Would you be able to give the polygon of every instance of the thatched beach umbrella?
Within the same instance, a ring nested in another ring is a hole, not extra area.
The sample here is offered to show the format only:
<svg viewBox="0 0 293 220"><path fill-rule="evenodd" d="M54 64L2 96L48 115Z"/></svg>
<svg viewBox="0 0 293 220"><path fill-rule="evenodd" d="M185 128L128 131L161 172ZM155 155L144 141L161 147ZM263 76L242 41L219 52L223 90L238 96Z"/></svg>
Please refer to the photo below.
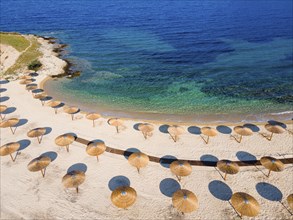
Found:
<svg viewBox="0 0 293 220"><path fill-rule="evenodd" d="M185 189L182 189L175 192L172 197L172 202L174 207L183 214L192 212L198 209L199 205L198 200L196 196L193 192L190 191Z"/></svg>
<svg viewBox="0 0 293 220"><path fill-rule="evenodd" d="M39 99L41 102L43 107L44 105L46 100L45 99L47 96L47 94L43 93L39 93L35 95L34 96L35 99Z"/></svg>
<svg viewBox="0 0 293 220"><path fill-rule="evenodd" d="M6 111L8 107L5 105L0 105L0 117L3 121L5 117L5 116L6 115L2 116L2 113Z"/></svg>
<svg viewBox="0 0 293 220"><path fill-rule="evenodd" d="M171 126L168 127L168 132L174 141L175 143L178 139L179 135L183 134L184 133L184 129L182 127L175 125Z"/></svg>
<svg viewBox="0 0 293 220"><path fill-rule="evenodd" d="M46 94L44 93L39 93L33 96L35 97L32 98L36 99L40 99L46 97Z"/></svg>
<svg viewBox="0 0 293 220"><path fill-rule="evenodd" d="M32 76L28 75L22 75L17 78L23 80L28 79L32 79Z"/></svg>
<svg viewBox="0 0 293 220"><path fill-rule="evenodd" d="M118 187L112 192L111 196L111 200L112 202L116 207L125 209L129 207L135 203L137 197L137 193L136 192L132 187L126 186L120 186L122 187Z"/></svg>
<svg viewBox="0 0 293 220"><path fill-rule="evenodd" d="M137 168L138 173L140 172L140 168L146 167L149 161L149 159L148 155L145 154L141 152L135 152L133 153L129 156L128 161L131 165Z"/></svg>
<svg viewBox="0 0 293 220"><path fill-rule="evenodd" d="M39 144L41 143L43 136L46 132L46 128L36 128L31 130L27 133L27 134L28 137L33 138L37 138Z"/></svg>
<svg viewBox="0 0 293 220"><path fill-rule="evenodd" d="M15 118L13 118L5 120L0 123L0 128L5 128L9 127L12 133L13 134L14 134L16 129L13 131L12 127L19 123L19 119Z"/></svg>
<svg viewBox="0 0 293 220"><path fill-rule="evenodd" d="M240 217L244 216L253 217L258 215L260 211L260 206L256 199L250 195L246 193L240 192L236 192L238 193L234 193L231 198L231 202L236 211L240 213Z"/></svg>
<svg viewBox="0 0 293 220"><path fill-rule="evenodd" d="M284 170L284 164L278 159L272 157L266 156L268 157L263 157L260 159L260 163L267 169L269 170L269 172L267 176L269 177L269 176L271 172L272 171L276 172L280 172Z"/></svg>
<svg viewBox="0 0 293 220"><path fill-rule="evenodd" d="M290 194L287 198L287 201L289 206L293 211L293 194Z"/></svg>
<svg viewBox="0 0 293 220"><path fill-rule="evenodd" d="M182 177L190 175L192 171L192 168L190 164L186 161L181 161L175 160L177 161L173 161L170 165L170 169L173 174L175 174L179 182L180 182Z"/></svg>
<svg viewBox="0 0 293 220"><path fill-rule="evenodd" d="M206 144L208 144L210 136L211 137L213 137L217 135L218 133L216 129L209 127L204 127L202 128L201 129L201 133L207 136L207 140L204 140Z"/></svg>
<svg viewBox="0 0 293 220"><path fill-rule="evenodd" d="M112 118L108 120L108 124L112 126L115 126L116 128L117 133L119 133L119 127L123 125L123 121L120 119L116 118Z"/></svg>
<svg viewBox="0 0 293 220"><path fill-rule="evenodd" d="M63 103L61 101L53 100L49 102L48 105L49 106L53 108L54 108L55 112L55 114L57 114L57 110L58 106L59 106Z"/></svg>
<svg viewBox="0 0 293 220"><path fill-rule="evenodd" d="M55 139L55 143L59 146L63 146L61 147L65 146L68 153L69 151L69 145L75 141L76 137L74 135L70 134L64 134L59 136Z"/></svg>
<svg viewBox="0 0 293 220"><path fill-rule="evenodd" d="M23 85L25 85L29 84L33 82L33 79L24 79L19 82L19 83Z"/></svg>
<svg viewBox="0 0 293 220"><path fill-rule="evenodd" d="M240 143L242 141L242 137L245 136L249 136L253 134L253 132L250 128L242 126L237 126L233 128L235 129L234 130L239 136L240 134L240 139L238 140L235 138L238 143Z"/></svg>
<svg viewBox="0 0 293 220"><path fill-rule="evenodd" d="M63 108L64 112L70 114L73 121L74 119L74 114L78 113L80 110L78 107L69 106L71 107L67 106Z"/></svg>
<svg viewBox="0 0 293 220"><path fill-rule="evenodd" d="M87 145L86 152L91 156L96 156L98 161L98 156L104 153L106 149L106 146L104 142L103 141L99 141L97 142L91 142Z"/></svg>
<svg viewBox="0 0 293 220"><path fill-rule="evenodd" d="M28 167L27 165L29 171L34 172L41 171L43 177L45 177L45 172L46 168L51 162L51 158L46 156L40 156L36 158L31 161L28 165Z"/></svg>
<svg viewBox="0 0 293 220"><path fill-rule="evenodd" d="M13 142L6 144L0 147L0 156L3 156L10 155L11 158L13 162L14 162L16 158L13 158L12 153L16 152L19 149L20 145L18 142Z"/></svg>
<svg viewBox="0 0 293 220"><path fill-rule="evenodd" d="M217 168L221 171L225 173L224 180L226 180L227 173L228 174L237 174L239 172L239 168L238 164L229 160L221 160L217 162Z"/></svg>
<svg viewBox="0 0 293 220"><path fill-rule="evenodd" d="M86 117L88 120L92 120L93 123L93 127L95 127L95 120L99 119L101 116L99 113L88 113L86 116Z"/></svg>
<svg viewBox="0 0 293 220"><path fill-rule="evenodd" d="M26 85L26 90L29 91L33 91L31 90L37 89L38 85L37 87L37 84L30 84Z"/></svg>
<svg viewBox="0 0 293 220"><path fill-rule="evenodd" d="M267 124L265 125L266 131L267 129L270 133L271 131L271 134L269 138L267 138L270 142L273 136L273 134L280 134L286 131L285 130L285 129L279 125L275 125Z"/></svg>
<svg viewBox="0 0 293 220"><path fill-rule="evenodd" d="M81 171L80 171L75 170L68 173L63 177L62 182L64 186L64 187L69 188L76 188L76 192L78 193L78 189L79 185L81 185L85 180L85 173Z"/></svg>
<svg viewBox="0 0 293 220"><path fill-rule="evenodd" d="M154 126L150 124L146 123L142 123L138 125L138 131L139 129L142 133L145 139L147 139L148 136L151 136L153 129L154 131Z"/></svg>

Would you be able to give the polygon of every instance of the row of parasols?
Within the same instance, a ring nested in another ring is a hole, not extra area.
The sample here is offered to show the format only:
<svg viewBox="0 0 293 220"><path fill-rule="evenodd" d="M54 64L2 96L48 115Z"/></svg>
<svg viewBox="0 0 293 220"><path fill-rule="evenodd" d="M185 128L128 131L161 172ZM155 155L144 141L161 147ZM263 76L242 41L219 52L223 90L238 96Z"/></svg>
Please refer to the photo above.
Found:
<svg viewBox="0 0 293 220"><path fill-rule="evenodd" d="M188 161L174 160L170 165L171 171L175 174L179 181L181 180L181 177L190 175L192 171L192 167ZM267 176L269 177L271 171L276 172L283 171L285 167L281 160L277 159L273 157L265 156L260 159L260 163L269 171ZM137 168L139 173L140 169L147 166L149 162L149 156L141 152L132 152L129 157L128 160L130 164ZM224 173L224 181L229 173L231 175L239 173L239 166L237 163L230 160L219 160L217 163L217 168ZM97 158L106 151L107 146L103 141L99 140L97 141L93 141L88 143L86 149L86 153ZM66 148L67 152L69 152L69 147L77 138L74 134L68 133L58 136L55 140L55 144L62 147ZM10 155L12 161L15 161L17 155L14 157L11 155L19 150L20 146L19 142L12 142L1 146L0 151L0 155L3 156ZM31 138L37 138L39 144L41 143L43 136L46 132L46 128L37 128L30 130L26 135Z"/></svg>
<svg viewBox="0 0 293 220"><path fill-rule="evenodd" d="M10 128L12 133L15 134L15 127L19 122L19 118L12 118L5 120L1 113L5 112L5 110L9 107L5 105L0 105L0 115L2 120L0 123L0 128ZM168 126L167 130L174 142L178 141L180 135L181 135L186 131L182 127L175 125L171 125L173 126ZM241 126L237 126L233 128L236 134L240 135L239 139L235 138L235 139L239 144L242 140L242 136L249 136L253 134L253 131L249 127ZM202 137L205 143L208 144L210 137L215 137L218 133L217 129L210 127L200 127L200 133L206 136L206 138ZM147 123L140 123L138 126L138 130L141 131L145 139L151 136L154 129L154 125ZM273 134L280 134L286 131L282 126L278 125L266 124L265 127L271 134L267 139L271 141ZM119 127L123 126L123 120L116 118L112 118L108 120L108 124L116 127L117 134L119 131ZM94 125L96 119L100 118L102 116L97 113L88 113L85 118L92 120ZM72 118L74 113L75 112L80 110L75 107L64 107L64 111L72 115ZM56 102L55 100L51 104Z"/></svg>
<svg viewBox="0 0 293 220"><path fill-rule="evenodd" d="M231 203L240 216L248 216L252 217L257 215L260 211L260 206L256 199L247 193L237 192L232 195L231 199ZM194 193L186 189L181 189L173 193L172 199L172 203L175 208L182 213L189 213L197 210L199 206L198 199ZM137 192L131 186L119 186L111 193L111 200L113 204L119 208L125 209L131 206L135 203L137 196ZM86 180L85 172L78 170L71 170L61 179L65 188L75 188L78 194L79 186ZM43 177L45 177L45 173L46 169L53 160L48 156L42 155L29 162L28 167L27 165L29 171L34 172L41 171ZM192 171L191 165L186 161L173 161L170 165L170 169L173 174L175 174L180 183L182 177L190 175ZM128 160L131 165L137 168L138 171L149 163L149 157L145 154L141 152L134 152L129 156ZM269 171L280 171L284 169L284 164L277 159L270 157L263 157L260 161L263 166L269 169ZM227 174L234 174L238 173L239 169L238 165L234 162L226 160L218 161L217 166L225 175L224 180ZM106 145L101 141L97 142L90 142L87 146L86 151L89 155L97 157L106 150ZM12 160L15 161L11 155L18 150L21 145L17 142L13 142L5 145L0 148L0 152L1 156L10 155ZM60 146L64 146L68 149L69 144L73 142L76 138L75 136L68 134L58 136L55 140L55 143ZM293 210L293 194L290 194L287 199L289 205Z"/></svg>
<svg viewBox="0 0 293 220"><path fill-rule="evenodd" d="M80 110L78 107L70 106L66 106L60 101L54 100L43 91L45 90L38 88L37 84L32 82L36 80L32 77L36 75L32 73L32 74L20 76L19 79L21 79L20 84L26 85L26 90L31 91L35 99L39 99L44 107L46 101L48 101L47 105L53 108L56 115L59 108L63 107L64 112L71 115L72 120L74 120L74 115L80 112ZM234 132L239 135L239 139L235 137L235 139L239 144L242 140L243 136L250 136L254 133L250 127L243 125L245 126L237 126L233 128ZM274 134L280 134L285 132L287 130L278 124L266 124L265 129L270 132L270 136L264 136L270 141ZM173 126L168 126L167 131L170 135L174 142L178 141L180 135L182 135L185 131L182 127L175 125L171 125ZM207 145L211 137L217 136L218 132L215 128L209 127L200 128L200 134L206 135L202 138ZM141 131L145 139L151 136L154 129L154 125L147 123L140 123L138 126L138 130ZM9 126L12 132L14 134L12 127L18 123L18 118L11 118L0 123L0 127L4 128ZM116 128L117 133L119 133L119 129L123 126L123 120L118 118L112 118L108 120L108 124ZM102 117L100 113L92 112L90 113L86 113L86 118L92 121L94 127L96 120ZM6 114L3 115L9 106L4 105L0 105L0 116L3 121L6 115Z"/></svg>

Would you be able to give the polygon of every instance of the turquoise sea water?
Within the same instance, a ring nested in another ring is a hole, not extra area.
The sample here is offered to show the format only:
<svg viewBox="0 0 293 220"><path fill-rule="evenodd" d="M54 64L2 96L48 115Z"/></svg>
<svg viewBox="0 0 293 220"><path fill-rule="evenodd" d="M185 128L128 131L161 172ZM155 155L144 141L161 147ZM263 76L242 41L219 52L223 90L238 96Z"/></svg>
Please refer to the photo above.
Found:
<svg viewBox="0 0 293 220"><path fill-rule="evenodd" d="M1 2L1 17L0 26L2 31L16 31L58 37L60 41L69 45L65 57L75 64L74 68L82 71L81 76L73 79L61 79L49 82L47 86L51 94L55 97L96 110L107 111L154 113L161 115L194 116L198 117L220 115L224 119L226 115L258 115L265 120L262 113L278 113L287 112L286 119L292 118L293 88L293 59L292 0L250 1L240 0L230 1L226 0L212 1L137 1L118 0L102 1L42 1L37 3L32 0L16 1Z"/></svg>

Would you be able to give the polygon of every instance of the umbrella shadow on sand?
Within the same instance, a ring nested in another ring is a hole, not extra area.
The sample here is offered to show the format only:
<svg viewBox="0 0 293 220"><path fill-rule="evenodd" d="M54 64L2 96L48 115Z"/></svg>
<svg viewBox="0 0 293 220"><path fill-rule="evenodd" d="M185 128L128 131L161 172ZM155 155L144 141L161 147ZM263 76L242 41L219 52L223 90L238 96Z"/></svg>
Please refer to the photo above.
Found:
<svg viewBox="0 0 293 220"><path fill-rule="evenodd" d="M137 152L141 152L139 149L135 148L129 148L125 150L123 154L126 160L127 159L128 161L128 157L133 153Z"/></svg>
<svg viewBox="0 0 293 220"><path fill-rule="evenodd" d="M216 165L219 160L218 158L214 156L209 154L204 154L206 155L202 155L200 158L200 160L204 165L209 166L216 166Z"/></svg>
<svg viewBox="0 0 293 220"><path fill-rule="evenodd" d="M14 107L8 107L6 110L1 112L0 115L2 120L4 120L7 115L12 113L16 111L16 108Z"/></svg>
<svg viewBox="0 0 293 220"><path fill-rule="evenodd" d="M20 144L20 147L18 149L15 157L14 160L16 160L17 156L21 154L20 150L21 151L27 148L31 143L31 141L27 139L24 139L16 142Z"/></svg>
<svg viewBox="0 0 293 220"><path fill-rule="evenodd" d="M19 119L18 123L13 126L10 126L14 128L14 134L16 132L17 128L22 126L26 124L27 124L28 120L26 119Z"/></svg>
<svg viewBox="0 0 293 220"><path fill-rule="evenodd" d="M238 159L240 161L247 164L252 164L252 165L256 164L257 160L257 158L253 155L247 152L243 151L238 151L236 154L236 156Z"/></svg>
<svg viewBox="0 0 293 220"><path fill-rule="evenodd" d="M83 163L77 163L75 164L74 164L68 168L67 173L69 173L73 171L80 171L86 173L87 169L87 166Z"/></svg>
<svg viewBox="0 0 293 220"><path fill-rule="evenodd" d="M248 128L252 130L252 131L257 133L258 131L259 133L260 129L257 125L249 123L245 124L243 126Z"/></svg>
<svg viewBox="0 0 293 220"><path fill-rule="evenodd" d="M229 201L231 198L233 193L231 189L227 184L223 182L218 180L213 180L215 181L210 182L208 186L210 193L216 198L223 201Z"/></svg>
<svg viewBox="0 0 293 220"><path fill-rule="evenodd" d="M263 182L261 182L256 184L256 189L259 195L265 199L274 202L279 202L292 216L292 212L286 207L282 201L283 195L281 191L275 186L269 183Z"/></svg>
<svg viewBox="0 0 293 220"><path fill-rule="evenodd" d="M5 88L0 88L0 93L5 92L8 90Z"/></svg>
<svg viewBox="0 0 293 220"><path fill-rule="evenodd" d="M160 192L164 195L168 197L172 197L175 192L181 189L181 187L179 183L175 180L171 178L167 178L163 179L160 183L159 188L160 188Z"/></svg>
<svg viewBox="0 0 293 220"><path fill-rule="evenodd" d="M191 127L187 127L189 128L187 129L189 133L197 135L200 135L201 134L201 130L200 127L194 126L189 126Z"/></svg>
<svg viewBox="0 0 293 220"><path fill-rule="evenodd" d="M210 193L216 198L223 201L227 201L239 217L240 217L239 213L236 210L230 201L230 198L231 200L233 194L232 190L227 184L223 182L218 180L213 180L215 181L211 181L208 186Z"/></svg>
<svg viewBox="0 0 293 220"><path fill-rule="evenodd" d="M224 125L220 125L216 127L216 130L221 133L224 134L231 134L232 133L232 129L229 127Z"/></svg>
<svg viewBox="0 0 293 220"><path fill-rule="evenodd" d="M278 125L285 129L287 128L287 125L281 122L273 120L269 120L268 123L268 124L273 125Z"/></svg>
<svg viewBox="0 0 293 220"><path fill-rule="evenodd" d="M8 114L12 113L16 111L16 108L14 107L9 107L4 111L0 113L3 114Z"/></svg>
<svg viewBox="0 0 293 220"><path fill-rule="evenodd" d="M169 134L168 130L169 126L170 125L163 124L165 125L161 125L159 128L159 130L161 133L168 134Z"/></svg>
<svg viewBox="0 0 293 220"><path fill-rule="evenodd" d="M130 180L126 177L121 175L117 176L116 176L110 179L110 181L108 183L108 188L112 191L113 191L118 187L124 186L128 186L129 188L130 184Z"/></svg>
<svg viewBox="0 0 293 220"><path fill-rule="evenodd" d="M56 161L56 159L58 155L57 153L52 151L47 151L49 152L46 152L42 154L41 155L41 156L48 157L52 160L51 161L52 163L55 159Z"/></svg>
<svg viewBox="0 0 293 220"><path fill-rule="evenodd" d="M133 129L137 131L139 131L139 128L138 128L140 124L143 124L141 123L137 123L133 125Z"/></svg>
<svg viewBox="0 0 293 220"><path fill-rule="evenodd" d="M160 165L166 168L170 168L170 164L174 161L179 160L174 156L170 155L166 155L162 157L161 157L159 161Z"/></svg>
<svg viewBox="0 0 293 220"><path fill-rule="evenodd" d="M10 82L7 80L0 80L0 84L6 84Z"/></svg>
<svg viewBox="0 0 293 220"><path fill-rule="evenodd" d="M2 96L4 97L0 97L0 103L3 102L4 102L10 99L8 96Z"/></svg>

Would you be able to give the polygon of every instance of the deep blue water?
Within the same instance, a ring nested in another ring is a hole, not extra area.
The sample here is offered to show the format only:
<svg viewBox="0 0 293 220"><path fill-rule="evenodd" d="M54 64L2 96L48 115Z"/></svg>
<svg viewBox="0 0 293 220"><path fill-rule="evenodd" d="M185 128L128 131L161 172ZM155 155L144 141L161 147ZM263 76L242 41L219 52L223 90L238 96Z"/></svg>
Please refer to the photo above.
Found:
<svg viewBox="0 0 293 220"><path fill-rule="evenodd" d="M83 104L98 107L116 108L121 110L177 114L195 114L251 113L292 111L293 95L293 38L292 0L209 0L203 1L163 0L157 1L151 0L63 1L1 0L1 11L0 31L13 31L58 37L63 43L69 44L67 58L71 60L82 73L79 78L58 80L50 83L53 93L65 92L68 99L80 99Z"/></svg>

